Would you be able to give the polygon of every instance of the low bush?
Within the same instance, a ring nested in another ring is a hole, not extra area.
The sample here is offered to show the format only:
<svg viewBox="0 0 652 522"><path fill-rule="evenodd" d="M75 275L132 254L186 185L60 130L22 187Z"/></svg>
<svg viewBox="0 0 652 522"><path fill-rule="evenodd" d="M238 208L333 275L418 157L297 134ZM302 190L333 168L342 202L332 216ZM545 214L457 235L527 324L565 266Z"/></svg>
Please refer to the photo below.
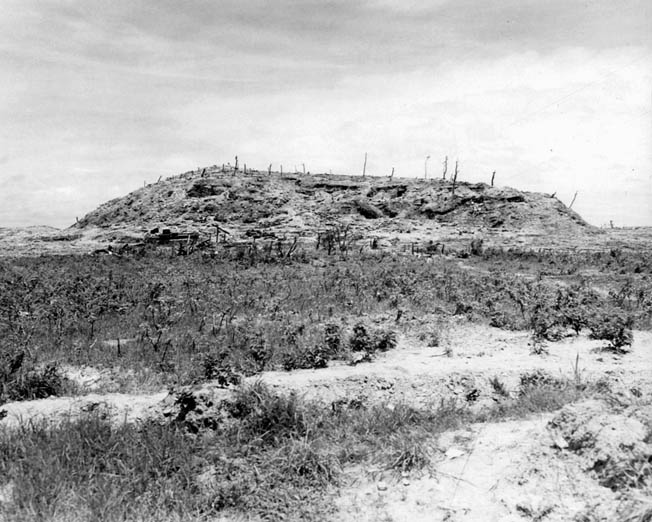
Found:
<svg viewBox="0 0 652 522"><path fill-rule="evenodd" d="M590 327L590 338L598 340L605 340L609 342L609 347L617 352L622 352L627 351L626 347L631 346L633 339L632 327L633 321L629 316L613 312L607 313L595 318Z"/></svg>
<svg viewBox="0 0 652 522"><path fill-rule="evenodd" d="M380 328L369 331L367 327L362 323L358 323L353 327L353 331L349 341L350 350L354 352L365 352L368 354L387 351L396 347L396 332L389 329Z"/></svg>
<svg viewBox="0 0 652 522"><path fill-rule="evenodd" d="M22 352L6 358L5 363L0 371L0 404L13 401L40 399L74 392L74 387L56 364L49 364L42 367L35 367L31 362L27 362L28 356Z"/></svg>
<svg viewBox="0 0 652 522"><path fill-rule="evenodd" d="M217 381L218 385L224 387L240 384L242 379L241 375L235 372L232 366L228 361L227 355L223 352L218 354L209 353L204 355L201 361L202 369L202 375L203 379Z"/></svg>

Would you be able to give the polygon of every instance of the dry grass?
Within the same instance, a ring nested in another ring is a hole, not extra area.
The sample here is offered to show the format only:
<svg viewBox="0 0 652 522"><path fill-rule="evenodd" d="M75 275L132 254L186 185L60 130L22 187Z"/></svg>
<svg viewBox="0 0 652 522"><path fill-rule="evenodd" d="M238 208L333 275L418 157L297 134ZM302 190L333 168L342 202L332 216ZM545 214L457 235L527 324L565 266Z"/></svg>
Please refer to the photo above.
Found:
<svg viewBox="0 0 652 522"><path fill-rule="evenodd" d="M504 400L494 411L474 415L467 409L442 404L422 411L400 403L392 407L354 403L331 408L304 402L295 395L276 395L260 383L239 389L220 409L223 413L212 420L212 429L189 430L180 422L147 422L142 424L114 426L97 414L63 424L25 423L19 430L4 432L0 438L0 471L5 489L11 489L11 502L0 503L0 513L12 520L104 520L206 520L223 513L244 513L268 519L323 520L331 510L330 494L337 491L342 469L352 464L398 472L430 466L438 434L482 420L519 417L556 408L589 393L587 386L580 389L569 382L546 383L536 380L517 398Z"/></svg>

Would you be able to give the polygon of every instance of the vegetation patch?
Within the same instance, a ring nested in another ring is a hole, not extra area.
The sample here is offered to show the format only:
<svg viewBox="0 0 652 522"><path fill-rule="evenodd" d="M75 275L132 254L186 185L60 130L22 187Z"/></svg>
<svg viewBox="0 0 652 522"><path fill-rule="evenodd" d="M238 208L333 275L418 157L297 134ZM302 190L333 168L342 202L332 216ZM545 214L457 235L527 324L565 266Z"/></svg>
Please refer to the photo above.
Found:
<svg viewBox="0 0 652 522"><path fill-rule="evenodd" d="M303 401L296 394L278 395L260 383L238 388L231 398L203 412L212 418L188 424L189 415L202 401L191 393L180 394L177 403L179 414L167 422L154 421L116 426L95 413L63 424L27 423L17 430L6 430L0 437L0 486L11 492L10 499L0 503L0 515L12 520L49 520L59 517L81 520L209 520L218 514L239 513L273 519L320 520L333 509L331 498L341 484L342 470L349 466L362 465L397 473L429 467L436 452L437 434L479 421L518 417L551 409L586 395L589 387L579 388L569 383L526 377L523 392L514 398L503 397L494 411L474 414L467 408L445 403L421 410L401 403L390 406L353 402L331 407Z"/></svg>

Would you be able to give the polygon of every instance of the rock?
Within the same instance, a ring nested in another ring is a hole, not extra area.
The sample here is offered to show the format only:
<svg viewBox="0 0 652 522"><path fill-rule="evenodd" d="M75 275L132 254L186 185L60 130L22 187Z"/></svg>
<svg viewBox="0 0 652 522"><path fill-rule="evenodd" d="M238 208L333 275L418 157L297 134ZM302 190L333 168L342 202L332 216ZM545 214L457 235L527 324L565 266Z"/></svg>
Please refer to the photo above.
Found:
<svg viewBox="0 0 652 522"><path fill-rule="evenodd" d="M381 210L362 198L359 198L354 201L357 211L364 217L368 219L377 219L385 216Z"/></svg>
<svg viewBox="0 0 652 522"><path fill-rule="evenodd" d="M554 438L553 445L553 447L555 447L562 450L567 449L569 446L568 442L560 435L558 435L558 436Z"/></svg>
<svg viewBox="0 0 652 522"><path fill-rule="evenodd" d="M370 362L371 360L371 355L367 352L356 352L351 355L351 356L349 360L349 365L353 366L364 362Z"/></svg>
<svg viewBox="0 0 652 522"><path fill-rule="evenodd" d="M449 459L453 459L458 458L464 455L465 453L462 449L454 447L451 447L446 451L445 456Z"/></svg>

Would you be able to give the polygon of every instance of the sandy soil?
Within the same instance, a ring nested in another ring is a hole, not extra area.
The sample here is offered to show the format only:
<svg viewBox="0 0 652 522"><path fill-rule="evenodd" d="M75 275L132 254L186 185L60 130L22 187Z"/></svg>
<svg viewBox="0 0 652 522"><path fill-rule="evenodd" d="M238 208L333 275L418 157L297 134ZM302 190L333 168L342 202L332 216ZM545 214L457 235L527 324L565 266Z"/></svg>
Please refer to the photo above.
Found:
<svg viewBox="0 0 652 522"><path fill-rule="evenodd" d="M379 476L376 480L363 480L346 488L338 502L339 511L335 519L340 520L372 521L385 520L419 522L451 521L480 522L518 521L527 520L568 521L581 513L603 511L606 517L614 513L618 503L616 494L600 485L584 472L576 456L569 452L564 452L554 447L553 437L547 427L551 414L528 420L476 425L464 431L445 434L439 442L441 453L429 471L420 476L397 478Z"/></svg>
<svg viewBox="0 0 652 522"><path fill-rule="evenodd" d="M330 402L345 398L369 401L405 402L418 406L437 403L442 399L455 398L466 401L466 395L475 390L480 393L473 407L481 408L494 400L489 378L498 377L510 392L516 391L523 373L541 369L555 376L577 376L582 379L593 380L606 377L613 389L623 394L649 392L652 386L652 332L636 331L632 352L625 355L616 355L604 350L604 342L590 340L585 337L571 337L558 343L548 343L548 355L534 355L528 343L529 335L524 332L510 332L480 325L460 324L453 327L447 345L441 349L415 345L414 339L400 339L397 349L380 355L374 362L352 366L337 362L324 370L303 370L291 372L267 372L260 377L266 384L278 389L295 390L305 398ZM446 355L446 349L453 353L450 357Z"/></svg>
<svg viewBox="0 0 652 522"><path fill-rule="evenodd" d="M619 507L626 499L601 486L586 470L586 462L577 454L557 445L558 436L551 427L552 413L524 420L473 425L464 430L446 433L432 443L437 449L430 467L424 471L403 476L378 469L346 469L344 485L335 501L337 513L332 520L353 521L506 521L529 520L566 521L583 514L591 514L591 520L616 520ZM549 344L549 355L532 355L526 333L505 331L478 325L460 324L455 326L445 348L428 348L409 338L402 337L396 349L381 355L375 361L352 366L337 362L327 369L286 372L268 372L256 378L281 391L295 390L307 399L325 402L356 399L389 404L401 402L422 406L445 399L466 401L470 391L476 390L480 394L471 407L480 408L494 403L494 394L488 380L496 375L512 394L517 389L521 374L539 369L558 376L574 376L585 380L606 379L614 393L629 404L652 397L652 333L637 331L631 353L617 356L602 350L603 343L580 337ZM0 426L16 426L20 420L47 418L64 419L97 408L116 422L161 417L175 397L166 391L153 394L93 394L72 398L55 398L2 405L0 409L6 412ZM203 385L203 392L226 397L229 393L210 384ZM71 372L81 380L92 380L93 371Z"/></svg>

